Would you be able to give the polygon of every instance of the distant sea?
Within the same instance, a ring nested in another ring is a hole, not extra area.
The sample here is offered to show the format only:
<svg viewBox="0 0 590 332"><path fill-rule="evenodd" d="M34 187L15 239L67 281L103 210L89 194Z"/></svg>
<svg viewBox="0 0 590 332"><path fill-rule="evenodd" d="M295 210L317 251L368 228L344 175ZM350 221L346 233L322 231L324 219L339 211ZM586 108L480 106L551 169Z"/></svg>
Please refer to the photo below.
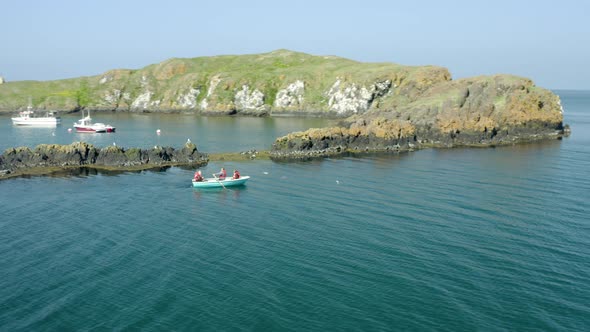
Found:
<svg viewBox="0 0 590 332"><path fill-rule="evenodd" d="M590 91L555 91L561 96L565 119L572 129L572 135L562 140L484 149L430 149L402 154L330 159L297 163L277 163L269 161L214 162L201 169L208 175L223 167L252 177L246 186L234 189L194 190L189 183L194 169L182 168L122 173L82 172L72 175L24 177L0 181L0 331L92 330L221 330L316 331L435 330L586 331L590 329ZM0 117L0 149L44 143L68 144L81 139L103 147L114 143L126 147L164 145L179 147L190 138L203 153L269 149L274 138L290 132L328 124L329 120L286 118L212 118L183 115L146 115L99 113L91 115L98 121L117 125L117 134L77 134L66 131L77 116L64 116L64 125L51 129L14 128L8 115Z"/></svg>

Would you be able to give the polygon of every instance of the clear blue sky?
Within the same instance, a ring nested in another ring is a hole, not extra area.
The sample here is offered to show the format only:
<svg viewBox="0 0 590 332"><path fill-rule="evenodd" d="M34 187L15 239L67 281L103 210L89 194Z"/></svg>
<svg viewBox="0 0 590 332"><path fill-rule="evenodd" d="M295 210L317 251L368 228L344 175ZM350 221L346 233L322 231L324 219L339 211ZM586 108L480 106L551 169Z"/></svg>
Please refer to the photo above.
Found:
<svg viewBox="0 0 590 332"><path fill-rule="evenodd" d="M110 0L20 0L3 2L0 6L0 75L9 80L48 80L100 74L110 69L123 68L136 69L174 57L192 57L217 55L262 53L282 48L318 55L335 55L363 62L392 62L409 65L436 65L448 67L455 79L485 74L508 73L532 78L537 85L553 89L590 89L590 1L576 0L549 1L541 0L452 1L389 1L383 0L361 1L334 0L262 1L232 1L144 0L140 1Z"/></svg>

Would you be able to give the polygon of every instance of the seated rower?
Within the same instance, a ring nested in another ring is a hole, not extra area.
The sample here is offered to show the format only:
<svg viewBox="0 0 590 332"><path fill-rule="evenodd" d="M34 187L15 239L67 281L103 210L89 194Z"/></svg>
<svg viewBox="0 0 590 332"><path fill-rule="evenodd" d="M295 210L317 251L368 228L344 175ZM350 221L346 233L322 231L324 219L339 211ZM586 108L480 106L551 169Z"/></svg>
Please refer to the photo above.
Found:
<svg viewBox="0 0 590 332"><path fill-rule="evenodd" d="M218 175L219 180L225 180L225 179L227 175L225 168L222 167L220 171L217 175Z"/></svg>

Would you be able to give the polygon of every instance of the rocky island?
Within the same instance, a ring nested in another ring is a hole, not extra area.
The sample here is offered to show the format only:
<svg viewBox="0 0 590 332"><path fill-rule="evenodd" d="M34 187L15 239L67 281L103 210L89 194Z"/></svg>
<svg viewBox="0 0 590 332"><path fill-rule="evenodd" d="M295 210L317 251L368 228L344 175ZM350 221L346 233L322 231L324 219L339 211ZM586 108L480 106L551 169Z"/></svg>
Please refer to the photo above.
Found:
<svg viewBox="0 0 590 332"><path fill-rule="evenodd" d="M285 50L279 50L264 54L172 59L137 70L117 69L95 76L44 82L31 81L9 82L0 85L0 112L12 112L26 107L31 96L36 108L74 112L82 110L125 112L178 112L208 115L283 116L319 116L340 118L339 126L312 129L277 138L270 151L270 159L306 158L355 152L405 151L428 147L489 146L545 139L556 139L568 134L569 128L563 124L563 112L559 97L550 91L536 86L530 79L509 75L483 76L454 80L446 68L434 66L405 66L392 63L363 63L333 56L316 56ZM0 158L0 169L29 167L81 164L100 166L107 156L118 156L103 166L134 167L156 163L182 164L204 159L185 146L177 156L176 151L160 155L158 151L143 151L136 149L112 151L113 147L99 149L92 147L53 147L43 146L29 151L9 148ZM78 148L87 152L69 154L66 162L60 157L50 163L57 150Z"/></svg>

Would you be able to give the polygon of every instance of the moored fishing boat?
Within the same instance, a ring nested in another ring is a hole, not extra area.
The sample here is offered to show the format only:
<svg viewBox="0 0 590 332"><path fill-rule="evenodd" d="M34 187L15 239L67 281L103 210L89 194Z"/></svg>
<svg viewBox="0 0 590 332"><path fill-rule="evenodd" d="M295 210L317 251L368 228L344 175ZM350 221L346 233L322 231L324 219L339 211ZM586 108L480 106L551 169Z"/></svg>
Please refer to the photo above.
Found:
<svg viewBox="0 0 590 332"><path fill-rule="evenodd" d="M106 125L103 123L93 123L88 111L88 115L77 121L73 125L77 132L88 133L96 133L115 132L115 127L110 125Z"/></svg>
<svg viewBox="0 0 590 332"><path fill-rule="evenodd" d="M192 184L194 188L221 188L239 186L244 185L248 180L251 176L241 176L240 178L236 179L229 177L223 180L216 178L207 178L202 181L198 181L192 180Z"/></svg>
<svg viewBox="0 0 590 332"><path fill-rule="evenodd" d="M27 110L19 112L19 116L11 118L13 125L22 126L48 127L56 126L61 123L61 119L52 112L50 111L46 112L45 116L38 116L31 106L27 106Z"/></svg>

